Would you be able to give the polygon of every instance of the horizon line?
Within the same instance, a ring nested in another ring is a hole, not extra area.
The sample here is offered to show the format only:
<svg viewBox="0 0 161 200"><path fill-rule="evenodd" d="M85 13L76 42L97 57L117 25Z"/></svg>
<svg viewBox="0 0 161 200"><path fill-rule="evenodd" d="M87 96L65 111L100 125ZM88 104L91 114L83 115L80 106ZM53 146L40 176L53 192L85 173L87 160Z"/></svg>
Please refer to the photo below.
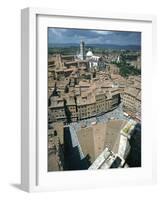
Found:
<svg viewBox="0 0 161 200"><path fill-rule="evenodd" d="M110 44L106 43L86 43L84 44L91 45L111 45L124 46L130 46L128 45L133 46L142 46L139 44L116 44L108 43ZM76 44L80 45L80 43L74 42L76 43L71 42L73 43L68 42L70 43L58 43L48 42L48 44L62 44L60 45L65 44Z"/></svg>

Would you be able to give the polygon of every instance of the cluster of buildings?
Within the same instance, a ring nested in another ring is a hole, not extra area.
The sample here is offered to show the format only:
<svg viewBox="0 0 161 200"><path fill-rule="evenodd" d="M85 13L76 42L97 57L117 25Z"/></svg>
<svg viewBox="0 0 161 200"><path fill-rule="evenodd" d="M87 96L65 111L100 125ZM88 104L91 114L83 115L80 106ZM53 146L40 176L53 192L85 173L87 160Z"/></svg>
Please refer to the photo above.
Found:
<svg viewBox="0 0 161 200"><path fill-rule="evenodd" d="M141 76L136 76L138 77L130 77L129 79L130 85L124 89L124 92L122 96L123 108L124 111L130 116L136 120L140 122L141 120Z"/></svg>
<svg viewBox="0 0 161 200"><path fill-rule="evenodd" d="M140 52L136 52L135 54L130 52L131 53L126 53L125 56L126 62L128 63L135 68L140 70L141 68L141 57Z"/></svg>
<svg viewBox="0 0 161 200"><path fill-rule="evenodd" d="M51 89L50 94L50 103L48 109L48 116L49 122L55 122L60 121L67 122L67 116L65 108L65 102L70 114L70 121L72 122L97 116L101 115L114 109L122 102L123 104L123 109L125 113L135 119L141 122L141 77L130 77L127 79L125 79L118 74L111 74L110 77L105 73L99 73L98 75L99 77L89 81L89 80L80 81L77 84L77 79L69 84L69 81L60 81ZM57 91L55 95L53 91Z"/></svg>
<svg viewBox="0 0 161 200"><path fill-rule="evenodd" d="M103 56L108 63L110 63L114 62L119 63L121 60L121 52L111 52Z"/></svg>
<svg viewBox="0 0 161 200"><path fill-rule="evenodd" d="M64 162L64 127L62 122L60 122L53 125L55 126L50 129L48 129L48 171L59 171L63 170Z"/></svg>
<svg viewBox="0 0 161 200"><path fill-rule="evenodd" d="M69 169L79 169L79 165L83 169L101 169L127 167L126 159L130 151L130 145L129 140L135 127L136 123L141 121L141 76L130 76L127 78L122 77L119 73L119 69L116 64L113 64L113 61L120 62L120 53L116 53L103 57L100 55L94 55L91 49L85 50L85 43L81 40L80 47L80 52L75 55L63 55L57 54L49 57L48 64L48 171L57 171ZM121 102L124 114L132 119L130 121L126 120L111 119L107 122L102 123L100 122L87 127L83 127L79 130L74 130L72 126L75 122L79 123L83 120L87 120L93 117L98 117L117 108ZM76 160L76 164L71 160ZM65 154L69 151L69 155Z"/></svg>
<svg viewBox="0 0 161 200"><path fill-rule="evenodd" d="M87 82L80 82L76 87L76 89L72 92L65 93L60 96L52 96L50 97L49 116L49 121L53 122L60 121L66 122L67 121L67 117L65 107L65 102L68 109L71 114L71 121L76 121L96 116L100 115L114 109L119 105L120 101L120 90L117 88L108 88L109 86L108 84L106 88L103 85L99 88L96 87L96 84L92 83L91 84Z"/></svg>
<svg viewBox="0 0 161 200"><path fill-rule="evenodd" d="M80 53L76 55L72 56L72 55L67 56L57 55L49 58L48 69L48 95L49 99L48 116L49 122L54 122L59 121L68 122L67 118L70 118L70 121L76 121L100 115L114 109L119 105L121 96L122 90L126 85L126 80L119 75L119 71L116 65L107 63L107 62L102 60L100 56L94 55L90 49L85 54L85 45L83 41L81 41L80 46ZM101 71L99 67L103 67ZM69 115L67 117L67 111Z"/></svg>
<svg viewBox="0 0 161 200"><path fill-rule="evenodd" d="M95 55L93 53L90 49L85 54L85 45L83 41L81 41L80 46L80 53L76 55L63 55L57 54L53 56L50 56L48 60L48 79L49 83L52 82L53 79L58 80L63 80L65 76L66 77L75 72L89 72L98 71L101 69L106 69L107 65L107 62L103 61L102 60L101 56Z"/></svg>

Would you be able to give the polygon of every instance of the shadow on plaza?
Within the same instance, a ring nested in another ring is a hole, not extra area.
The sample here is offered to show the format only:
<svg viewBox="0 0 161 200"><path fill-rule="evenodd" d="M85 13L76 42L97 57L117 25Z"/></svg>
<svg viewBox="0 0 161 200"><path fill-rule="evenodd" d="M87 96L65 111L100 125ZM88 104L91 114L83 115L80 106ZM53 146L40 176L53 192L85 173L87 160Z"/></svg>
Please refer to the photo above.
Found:
<svg viewBox="0 0 161 200"><path fill-rule="evenodd" d="M91 164L89 155L88 155L83 159L81 161L79 150L77 146L75 147L72 146L72 141L70 132L69 127L64 127L64 170L83 170L88 169Z"/></svg>
<svg viewBox="0 0 161 200"><path fill-rule="evenodd" d="M133 135L131 137L129 143L130 141L130 144L131 148L130 153L127 158L127 161L126 161L130 168L131 167L141 167L141 124L137 123L139 124L136 124Z"/></svg>

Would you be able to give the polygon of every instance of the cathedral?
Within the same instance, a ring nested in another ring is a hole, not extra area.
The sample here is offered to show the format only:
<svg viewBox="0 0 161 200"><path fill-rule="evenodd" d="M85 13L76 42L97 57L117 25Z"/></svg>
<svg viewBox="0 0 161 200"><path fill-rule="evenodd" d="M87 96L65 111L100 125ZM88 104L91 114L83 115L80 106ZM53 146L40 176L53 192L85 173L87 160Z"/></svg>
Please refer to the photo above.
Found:
<svg viewBox="0 0 161 200"><path fill-rule="evenodd" d="M90 70L98 70L98 69L100 58L99 56L94 55L90 49L89 48L86 54L85 51L85 45L84 41L81 41L80 44L80 52L77 56L76 55L77 59L81 60L85 60L89 62L89 66Z"/></svg>

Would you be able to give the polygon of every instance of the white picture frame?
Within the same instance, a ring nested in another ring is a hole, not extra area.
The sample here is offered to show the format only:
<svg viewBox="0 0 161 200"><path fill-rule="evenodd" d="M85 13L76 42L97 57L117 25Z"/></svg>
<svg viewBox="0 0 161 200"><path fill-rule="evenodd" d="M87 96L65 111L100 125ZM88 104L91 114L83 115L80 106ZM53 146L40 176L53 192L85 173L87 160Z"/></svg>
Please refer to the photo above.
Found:
<svg viewBox="0 0 161 200"><path fill-rule="evenodd" d="M58 10L38 8L26 8L22 10L21 21L21 47L22 51L21 58L21 139L21 186L23 190L31 192L36 191L49 191L78 188L91 188L121 185L151 184L156 182L155 132L151 138L150 134L152 130L152 123L154 119L150 115L152 107L151 101L151 97L146 100L148 93L146 88L151 88L149 81L148 81L151 74L150 66L155 63L156 33L156 21L155 16L149 15L121 14L116 14L105 13L100 11L96 13L84 11L74 11ZM125 169L128 171L116 170L108 171L108 175L104 170L97 171L57 172L50 173L44 172L47 164L45 154L47 155L47 140L45 141L47 134L42 135L40 130L45 129L46 126L41 127L41 121L46 120L42 116L47 116L47 102L43 97L47 89L45 81L47 80L47 76L45 75L47 68L47 51L45 56L44 53L47 47L44 43L48 40L46 38L41 45L42 38L46 34L45 29L49 26L59 26L86 28L83 22L84 20L87 22L87 26L93 28L92 27L97 29L101 28L110 21L109 25L118 30L123 30L126 25L126 30L142 31L145 39L145 46L143 43L142 51L146 51L143 57L143 66L146 64L147 68L143 70L143 98L143 131L148 134L144 134L142 144L144 149L143 162L146 164L140 169ZM39 60L40 54L43 60ZM56 183L52 181L56 179ZM147 113L148 106L149 108Z"/></svg>

